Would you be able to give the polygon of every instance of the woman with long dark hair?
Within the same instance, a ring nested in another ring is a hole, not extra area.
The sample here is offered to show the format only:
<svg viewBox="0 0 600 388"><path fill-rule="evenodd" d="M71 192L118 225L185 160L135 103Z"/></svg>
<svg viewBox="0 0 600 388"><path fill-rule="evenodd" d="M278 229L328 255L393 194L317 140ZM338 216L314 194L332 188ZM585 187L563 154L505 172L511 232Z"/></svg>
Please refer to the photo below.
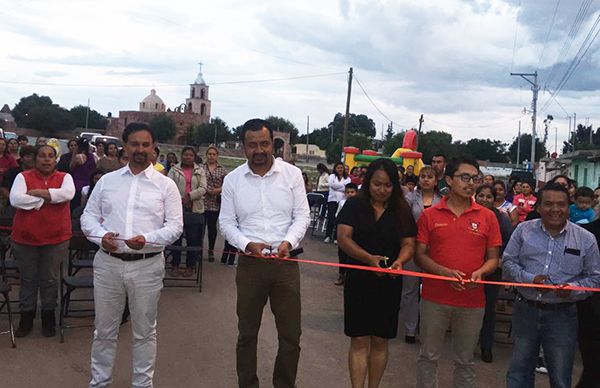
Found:
<svg viewBox="0 0 600 388"><path fill-rule="evenodd" d="M495 307L499 292L500 286L485 284L484 291L486 300L484 317L482 327L480 331L480 337L481 357L484 362L491 363L493 359L492 348L494 340L495 324ZM485 185L480 186L476 191L475 198L477 203L494 212L499 223L502 240L502 246L500 250L500 256L510 238L513 228L509 216L496 208L495 203L498 194L495 189L496 183L493 186ZM486 280L499 281L502 279L502 268L499 266L494 273L486 277Z"/></svg>
<svg viewBox="0 0 600 388"><path fill-rule="evenodd" d="M414 219L401 187L396 166L391 160L382 158L371 163L364 178L363 184L358 196L347 200L339 216L337 237L339 246L349 258L348 262L352 264L375 267L389 267L393 269L399 269L413 257L415 238L417 231ZM402 277L394 277L361 270L348 270L344 286L344 312L345 334L351 338L349 353L350 378L353 387L363 387L367 378L369 388L378 386L386 367L388 355L388 340L396 337L402 289Z"/></svg>
<svg viewBox="0 0 600 388"><path fill-rule="evenodd" d="M492 185L496 193L494 204L495 208L502 212L504 212L509 218L513 227L515 227L518 223L518 212L517 207L510 202L506 198L506 192L507 192L505 183L501 180L495 180Z"/></svg>
<svg viewBox="0 0 600 388"><path fill-rule="evenodd" d="M346 184L351 183L351 179L349 178L344 165L342 162L337 162L334 166L332 174L328 178L328 184L329 190L327 206L327 213L328 211L325 243L331 242L333 235L333 231L335 223L335 216L338 207L339 201L345 198L345 188Z"/></svg>

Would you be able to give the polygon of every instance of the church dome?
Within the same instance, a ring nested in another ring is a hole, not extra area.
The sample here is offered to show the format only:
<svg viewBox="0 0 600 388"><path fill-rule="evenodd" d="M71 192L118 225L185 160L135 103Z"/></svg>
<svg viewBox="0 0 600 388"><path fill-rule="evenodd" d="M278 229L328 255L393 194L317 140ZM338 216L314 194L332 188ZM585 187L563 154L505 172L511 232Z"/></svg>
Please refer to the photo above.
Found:
<svg viewBox="0 0 600 388"><path fill-rule="evenodd" d="M162 99L156 94L156 90L152 89L149 95L143 99L140 103L140 111L145 112L165 112L165 105Z"/></svg>

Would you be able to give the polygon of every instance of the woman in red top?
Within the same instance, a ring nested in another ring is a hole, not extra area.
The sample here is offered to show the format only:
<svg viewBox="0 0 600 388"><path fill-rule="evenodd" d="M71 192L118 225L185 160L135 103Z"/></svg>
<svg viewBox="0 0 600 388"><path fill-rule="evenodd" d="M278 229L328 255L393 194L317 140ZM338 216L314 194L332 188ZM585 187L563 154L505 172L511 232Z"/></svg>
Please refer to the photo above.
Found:
<svg viewBox="0 0 600 388"><path fill-rule="evenodd" d="M16 162L15 158L10 155L7 142L4 138L0 138L0 184L4 175L9 169L18 167L18 163Z"/></svg>
<svg viewBox="0 0 600 388"><path fill-rule="evenodd" d="M537 199L534 195L532 188L532 184L528 182L521 182L521 193L514 196L513 201L513 205L517 206L518 212L518 221L519 223L524 221L529 213L533 210Z"/></svg>
<svg viewBox="0 0 600 388"><path fill-rule="evenodd" d="M57 155L53 147L45 145L37 148L35 156L35 168L21 173L16 177L10 192L10 202L16 210L11 236L13 253L18 262L21 280L20 291L21 319L15 335L20 338L28 335L32 329L37 303L38 289L42 305L42 334L47 337L55 336L55 309L57 305L60 266L61 260L67 257L68 244L72 234L69 201L73 198L75 191L73 180L69 174L55 170Z"/></svg>
<svg viewBox="0 0 600 388"><path fill-rule="evenodd" d="M7 141L7 148L10 155L17 161L18 161L20 157L19 152L19 144L16 138L12 138Z"/></svg>

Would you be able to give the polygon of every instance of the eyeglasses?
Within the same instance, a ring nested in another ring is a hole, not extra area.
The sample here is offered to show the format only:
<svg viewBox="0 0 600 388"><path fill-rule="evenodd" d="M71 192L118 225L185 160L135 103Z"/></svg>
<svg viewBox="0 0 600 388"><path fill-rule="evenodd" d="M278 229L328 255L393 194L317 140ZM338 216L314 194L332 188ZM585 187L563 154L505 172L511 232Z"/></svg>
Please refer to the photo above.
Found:
<svg viewBox="0 0 600 388"><path fill-rule="evenodd" d="M471 175L464 173L466 174L454 175L454 177L458 177L460 178L462 182L468 183L471 180L476 184L481 182L483 180L482 179L479 175L475 175L471 176Z"/></svg>

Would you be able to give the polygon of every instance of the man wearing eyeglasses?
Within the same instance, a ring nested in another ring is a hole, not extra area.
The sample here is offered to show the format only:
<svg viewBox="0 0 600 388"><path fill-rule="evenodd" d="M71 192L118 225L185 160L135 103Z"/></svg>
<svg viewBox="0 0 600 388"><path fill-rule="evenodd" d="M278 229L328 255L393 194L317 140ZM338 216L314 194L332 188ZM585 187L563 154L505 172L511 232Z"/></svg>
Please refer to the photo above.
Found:
<svg viewBox="0 0 600 388"><path fill-rule="evenodd" d="M472 157L462 157L450 161L445 170L445 180L450 190L441 202L424 211L418 222L417 244L415 258L416 262L425 272L457 279L458 281L423 279L421 310L421 346L417 361L417 387L437 387L437 364L442 352L446 330L450 324L452 329L454 368L453 387L475 387L474 352L484 316L485 298L483 287L468 280L480 280L496 270L499 260L499 248L502 244L498 221L493 212L479 205L472 199L476 185L481 182L478 163Z"/></svg>
<svg viewBox="0 0 600 388"><path fill-rule="evenodd" d="M594 235L569 221L569 193L565 187L557 183L548 183L538 193L540 219L523 222L515 230L504 252L503 273L505 279L515 282L554 285L568 285L600 288L600 255ZM535 368L540 346L544 348L544 357L552 387L570 387L577 336L577 311L575 302L587 298L590 294L586 292L557 289L519 287L517 298L513 307L513 326L514 343L512 357L506 377L508 388L533 387L535 380Z"/></svg>

